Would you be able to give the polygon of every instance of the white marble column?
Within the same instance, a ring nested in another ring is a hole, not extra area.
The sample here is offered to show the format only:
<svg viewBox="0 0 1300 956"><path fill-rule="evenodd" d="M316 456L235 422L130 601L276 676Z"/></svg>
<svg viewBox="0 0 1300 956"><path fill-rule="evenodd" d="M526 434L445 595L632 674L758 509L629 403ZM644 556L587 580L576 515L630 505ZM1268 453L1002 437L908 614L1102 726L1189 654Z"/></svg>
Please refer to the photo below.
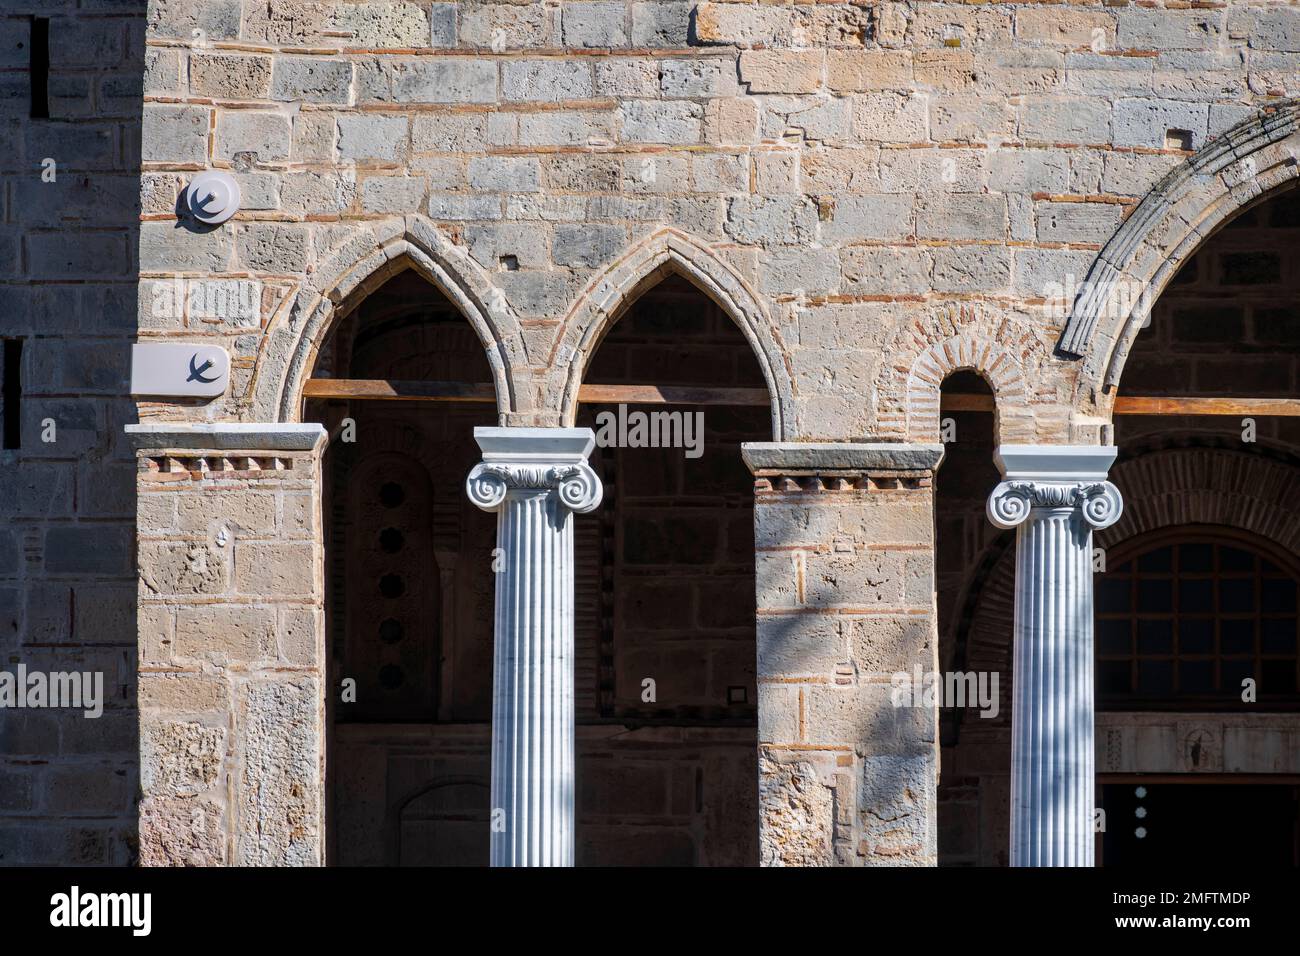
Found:
<svg viewBox="0 0 1300 956"><path fill-rule="evenodd" d="M1093 866L1095 776L1092 530L1105 528L1119 519L1123 505L1117 489L1105 478L1116 452L1107 446L1000 446L994 455L1004 478L988 500L988 516L999 528L1017 528L1011 795L1011 865L1016 866Z"/></svg>
<svg viewBox="0 0 1300 956"><path fill-rule="evenodd" d="M586 460L595 443L591 429L495 427L474 429L484 459L467 477L467 493L476 506L498 513L494 640L491 793L491 866L572 866L574 862L574 615L573 526L569 512L590 512L600 504L603 486Z"/></svg>

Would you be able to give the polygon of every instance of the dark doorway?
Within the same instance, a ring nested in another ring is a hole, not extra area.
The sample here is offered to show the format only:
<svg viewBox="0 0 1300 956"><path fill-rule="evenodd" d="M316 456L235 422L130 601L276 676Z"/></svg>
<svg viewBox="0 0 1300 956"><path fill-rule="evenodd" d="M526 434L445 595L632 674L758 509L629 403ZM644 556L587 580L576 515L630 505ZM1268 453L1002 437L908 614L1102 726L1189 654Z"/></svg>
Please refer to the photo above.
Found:
<svg viewBox="0 0 1300 956"><path fill-rule="evenodd" d="M1097 863L1109 867L1195 866L1210 867L1297 866L1300 862L1300 787L1292 785L1209 783L1148 783L1139 781L1104 784L1097 787L1106 822Z"/></svg>

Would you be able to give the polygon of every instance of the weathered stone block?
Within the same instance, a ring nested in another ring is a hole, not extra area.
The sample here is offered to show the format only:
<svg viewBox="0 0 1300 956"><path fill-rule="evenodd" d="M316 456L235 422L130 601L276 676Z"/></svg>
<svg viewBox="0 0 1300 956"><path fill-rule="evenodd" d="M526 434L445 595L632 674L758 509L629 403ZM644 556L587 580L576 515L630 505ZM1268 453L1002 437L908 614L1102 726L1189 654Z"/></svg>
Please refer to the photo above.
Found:
<svg viewBox="0 0 1300 956"><path fill-rule="evenodd" d="M689 2L668 2L657 0L657 2L637 2L632 4L632 45L636 47L687 47L688 37L691 14L694 4Z"/></svg>
<svg viewBox="0 0 1300 956"><path fill-rule="evenodd" d="M394 176L368 177L362 185L361 204L364 211L378 213L395 213L402 214L418 212L423 208L426 184L423 178Z"/></svg>
<svg viewBox="0 0 1300 956"><path fill-rule="evenodd" d="M1042 202L1035 205L1038 237L1041 241L1103 243L1107 241L1117 228L1122 217L1122 207L1114 203Z"/></svg>
<svg viewBox="0 0 1300 956"><path fill-rule="evenodd" d="M565 47L588 48L613 48L627 45L628 35L625 25L626 7L622 2L572 2L564 4L561 13L561 32Z"/></svg>
<svg viewBox="0 0 1300 956"><path fill-rule="evenodd" d="M190 91L195 95L227 100L266 99L271 91L272 61L270 56L220 54L195 52L189 58L189 75Z"/></svg>
<svg viewBox="0 0 1300 956"><path fill-rule="evenodd" d="M622 227L610 226L561 225L556 227L552 243L552 254L556 264L583 267L594 267L611 260L627 243L626 231Z"/></svg>
<svg viewBox="0 0 1300 956"><path fill-rule="evenodd" d="M737 95L738 89L734 61L713 58L709 59L672 59L662 61L660 67L660 90L665 97L712 97Z"/></svg>
<svg viewBox="0 0 1300 956"><path fill-rule="evenodd" d="M824 238L847 242L864 239L900 239L911 235L915 228L915 216L912 206L912 197L908 195L875 195L871 196L846 196L835 199L829 220L821 222L821 233Z"/></svg>
<svg viewBox="0 0 1300 956"><path fill-rule="evenodd" d="M761 863L766 866L825 866L833 863L834 791L822 782L814 763L803 754L786 755L760 751L759 761L760 851Z"/></svg>
<svg viewBox="0 0 1300 956"><path fill-rule="evenodd" d="M399 2L372 3L341 4L334 8L333 17L335 29L351 34L352 45L370 48L416 48L428 46L430 42L430 26L425 10L415 3Z"/></svg>
<svg viewBox="0 0 1300 956"><path fill-rule="evenodd" d="M908 88L912 82L912 55L910 51L883 50L828 50L826 62L827 87L838 92L868 92Z"/></svg>
<svg viewBox="0 0 1300 956"><path fill-rule="evenodd" d="M1001 246L967 245L937 249L934 253L933 287L936 291L951 293L978 292L993 293L1006 291L1011 275L1011 250Z"/></svg>
<svg viewBox="0 0 1300 956"><path fill-rule="evenodd" d="M541 165L536 158L491 156L471 159L468 166L469 181L475 189L519 192L536 191L541 188Z"/></svg>
<svg viewBox="0 0 1300 956"><path fill-rule="evenodd" d="M301 273L305 271L312 253L310 229L300 224L255 222L241 225L237 237L237 253L239 261L244 267L257 271L280 273Z"/></svg>
<svg viewBox="0 0 1300 956"><path fill-rule="evenodd" d="M345 161L395 162L406 153L408 142L407 119L401 116L363 115L346 115L338 117L338 148L340 158Z"/></svg>
<svg viewBox="0 0 1300 956"><path fill-rule="evenodd" d="M557 59L535 60L511 60L503 63L501 83L502 95L507 101L540 101L557 102L568 100L590 98L594 91L592 68L587 62Z"/></svg>
<svg viewBox="0 0 1300 956"><path fill-rule="evenodd" d="M699 142L701 135L703 108L694 102L674 101L664 102L645 100L633 100L623 105L622 137L626 142L684 144Z"/></svg>
<svg viewBox="0 0 1300 956"><path fill-rule="evenodd" d="M739 61L740 80L747 85L750 93L813 93L822 86L825 58L824 51L757 50L742 52Z"/></svg>
<svg viewBox="0 0 1300 956"><path fill-rule="evenodd" d="M1196 149L1203 145L1208 131L1208 105L1165 100L1121 99L1116 102L1114 112L1114 141L1115 145L1161 148L1168 146Z"/></svg>
<svg viewBox="0 0 1300 956"><path fill-rule="evenodd" d="M817 206L805 197L781 197L741 196L728 201L725 231L739 242L761 243L789 243L806 242L814 236L817 223Z"/></svg>
<svg viewBox="0 0 1300 956"><path fill-rule="evenodd" d="M933 619L926 617L856 617L845 619L843 626L848 647L848 658L854 662L859 673L883 677L901 673L912 674L914 666L919 664L926 673L931 669L935 656L936 633Z"/></svg>
<svg viewBox="0 0 1300 956"><path fill-rule="evenodd" d="M758 674L763 678L805 676L827 677L833 675L836 665L847 659L844 636L841 632L841 618L828 615L792 615L763 616L758 631ZM781 708L783 715L764 729L761 740L783 742L798 740L798 699L796 694L793 705L794 721L785 712L789 707ZM760 692L760 709L768 696L777 697L779 691L797 689L779 685L765 684ZM777 717L776 712L769 710L768 717ZM782 701L789 695L780 695Z"/></svg>
<svg viewBox="0 0 1300 956"><path fill-rule="evenodd" d="M195 721L159 719L145 721L141 727L141 790L146 797L193 796L207 791L216 784L221 774L227 732L221 726L207 726Z"/></svg>
<svg viewBox="0 0 1300 956"><path fill-rule="evenodd" d="M223 665L252 663L275 660L277 656L275 610L242 605L203 605L195 607L180 607L177 612L175 647L176 657L181 660L201 660Z"/></svg>
<svg viewBox="0 0 1300 956"><path fill-rule="evenodd" d="M142 596L197 594L215 594L223 592L227 587L229 571L225 555L217 548L191 542L141 541L138 546L138 563Z"/></svg>
<svg viewBox="0 0 1300 956"><path fill-rule="evenodd" d="M303 678L251 681L240 687L235 721L240 733L237 759L239 768L235 810L237 827L236 862L245 865L320 865L323 861L323 712L320 702L321 689L316 678Z"/></svg>
<svg viewBox="0 0 1300 956"><path fill-rule="evenodd" d="M209 108L198 106L180 106L150 103L144 109L141 131L141 157L147 162L192 163L206 164Z"/></svg>
<svg viewBox="0 0 1300 956"><path fill-rule="evenodd" d="M271 94L275 100L346 105L352 101L353 64L342 58L279 56L274 61Z"/></svg>
<svg viewBox="0 0 1300 956"><path fill-rule="evenodd" d="M266 594L281 598L314 594L317 589L317 573L315 545L311 542L291 543L244 541L236 541L234 548L235 586L237 591L243 594Z"/></svg>
<svg viewBox="0 0 1300 956"><path fill-rule="evenodd" d="M501 268L502 260L512 256L516 265L524 269L545 268L549 260L545 233L532 224L503 223L483 226L471 226L465 231L471 255L486 269L495 270Z"/></svg>
<svg viewBox="0 0 1300 956"><path fill-rule="evenodd" d="M160 795L148 797L141 801L139 813L139 851L141 866L221 866L227 864L226 847L226 830L221 809L207 800Z"/></svg>
<svg viewBox="0 0 1300 956"><path fill-rule="evenodd" d="M1007 229L1006 201L1002 196L981 195L937 194L923 197L918 202L916 231L918 236L930 238L993 240L1004 237Z"/></svg>
<svg viewBox="0 0 1300 956"><path fill-rule="evenodd" d="M242 110L234 111L226 110L219 114L215 145L215 156L229 160L240 154L250 154L255 162L271 162L288 159L290 152L291 136L289 116L280 113Z"/></svg>
<svg viewBox="0 0 1300 956"><path fill-rule="evenodd" d="M231 704L228 681L222 676L183 672L141 673L139 680L139 706L144 709L164 711L176 714L197 714L207 712L229 712Z"/></svg>

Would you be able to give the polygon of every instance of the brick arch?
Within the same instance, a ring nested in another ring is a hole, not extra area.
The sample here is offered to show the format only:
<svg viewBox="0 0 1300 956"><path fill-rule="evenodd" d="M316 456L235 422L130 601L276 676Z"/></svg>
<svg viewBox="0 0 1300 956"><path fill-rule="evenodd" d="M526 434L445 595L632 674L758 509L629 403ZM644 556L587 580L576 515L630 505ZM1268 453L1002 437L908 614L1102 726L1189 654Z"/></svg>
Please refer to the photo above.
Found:
<svg viewBox="0 0 1300 956"><path fill-rule="evenodd" d="M701 242L673 228L663 228L636 244L586 287L568 311L557 334L548 362L552 370L546 394L559 397L562 423L573 425L577 411L577 393L589 362L606 333L639 296L671 274L681 275L708 296L731 317L751 346L766 381L771 402L772 430L775 441L792 438L794 419L794 388L788 353L760 297L736 271Z"/></svg>
<svg viewBox="0 0 1300 956"><path fill-rule="evenodd" d="M358 224L350 235L333 248L304 279L296 294L285 301L271 319L258 354L246 413L251 420L293 422L301 417L303 388L320 348L337 322L392 276L412 268L442 292L465 317L484 346L491 370L499 415L503 418L517 408L513 374L523 350L517 321L501 293L477 264L422 215Z"/></svg>
<svg viewBox="0 0 1300 956"><path fill-rule="evenodd" d="M1150 531L1185 524L1221 525L1247 531L1294 553L1300 553L1300 470L1295 465L1261 451L1252 453L1217 447L1165 448L1118 461L1109 475L1124 497L1124 514L1114 526L1097 533L1097 543L1106 548Z"/></svg>
<svg viewBox="0 0 1300 956"><path fill-rule="evenodd" d="M1289 100L1270 106L1218 136L1155 185L1096 256L1058 341L1056 351L1062 357L1083 359L1073 401L1084 409L1100 403L1117 387L1130 349L1147 315L1143 305L1152 305L1182 265L1211 234L1240 212L1280 191L1295 187L1300 179L1300 100ZM1141 299L1122 293L1141 289Z"/></svg>
<svg viewBox="0 0 1300 956"><path fill-rule="evenodd" d="M963 306L915 319L897 334L888 352L894 358L883 367L877 385L879 400L878 430L883 441L938 442L940 426L940 389L944 380L954 372L970 370L981 374L995 395L995 441L1000 442L1033 442L1036 436L1027 383L1026 365L1039 346L1031 331L1008 316L993 323L974 306Z"/></svg>

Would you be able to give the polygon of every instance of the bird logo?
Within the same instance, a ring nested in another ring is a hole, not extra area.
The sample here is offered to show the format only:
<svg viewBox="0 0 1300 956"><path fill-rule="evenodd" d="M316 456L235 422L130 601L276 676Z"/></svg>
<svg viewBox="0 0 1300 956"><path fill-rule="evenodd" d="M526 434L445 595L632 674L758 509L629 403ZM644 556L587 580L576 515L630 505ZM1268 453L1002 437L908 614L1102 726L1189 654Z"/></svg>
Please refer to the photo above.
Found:
<svg viewBox="0 0 1300 956"><path fill-rule="evenodd" d="M216 381L218 377L206 378L202 374L212 367L214 363L212 360L205 360L204 363L196 368L197 353L194 353L189 362L189 375L185 382L190 382L211 383Z"/></svg>

